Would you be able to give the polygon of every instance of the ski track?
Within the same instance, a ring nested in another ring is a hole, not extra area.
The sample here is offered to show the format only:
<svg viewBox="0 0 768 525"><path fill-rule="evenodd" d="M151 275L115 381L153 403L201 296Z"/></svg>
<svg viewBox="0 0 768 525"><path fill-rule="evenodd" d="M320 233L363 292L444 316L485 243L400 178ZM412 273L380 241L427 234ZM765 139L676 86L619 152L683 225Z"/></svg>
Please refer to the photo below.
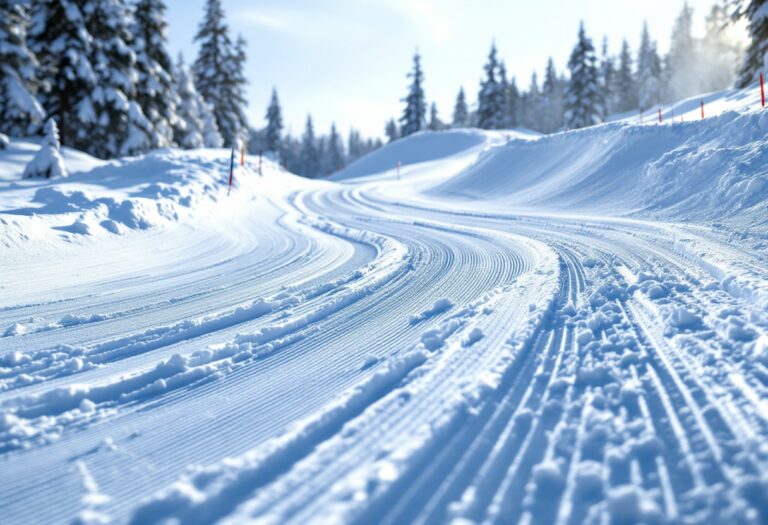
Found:
<svg viewBox="0 0 768 525"><path fill-rule="evenodd" d="M0 314L0 501L5 523L65 523L88 512L120 522L241 523L518 523L571 525L581 523L768 523L768 366L753 354L754 342L766 337L765 292L750 284L766 280L765 261L687 226L627 220L547 218L460 208L449 202L399 199L382 182L302 191L271 207L271 217L244 219L240 235L213 235L188 245L184 232L166 233L172 261L58 290L47 300L32 291L23 300L3 299ZM141 237L125 249L143 249ZM98 259L87 271L98 273Z"/></svg>

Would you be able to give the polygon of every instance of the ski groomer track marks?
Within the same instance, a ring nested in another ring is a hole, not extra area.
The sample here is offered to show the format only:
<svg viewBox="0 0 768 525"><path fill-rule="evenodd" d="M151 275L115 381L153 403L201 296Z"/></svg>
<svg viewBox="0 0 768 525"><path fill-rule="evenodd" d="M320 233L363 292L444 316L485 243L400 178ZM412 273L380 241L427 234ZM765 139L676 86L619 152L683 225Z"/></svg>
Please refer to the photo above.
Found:
<svg viewBox="0 0 768 525"><path fill-rule="evenodd" d="M745 253L732 265L734 248L693 228L650 222L598 218L580 219L492 213L446 201L398 198L396 184L331 185L298 192L273 206L269 221L243 218L244 239L204 240L179 247L172 265L140 269L134 274L58 291L56 301L33 296L1 305L4 337L0 339L0 457L3 475L0 504L10 523L54 523L105 515L120 523L244 523L516 523L569 525L583 523L766 523L768 519L768 370L752 349L764 338L765 296L748 283L767 279L758 255Z"/></svg>

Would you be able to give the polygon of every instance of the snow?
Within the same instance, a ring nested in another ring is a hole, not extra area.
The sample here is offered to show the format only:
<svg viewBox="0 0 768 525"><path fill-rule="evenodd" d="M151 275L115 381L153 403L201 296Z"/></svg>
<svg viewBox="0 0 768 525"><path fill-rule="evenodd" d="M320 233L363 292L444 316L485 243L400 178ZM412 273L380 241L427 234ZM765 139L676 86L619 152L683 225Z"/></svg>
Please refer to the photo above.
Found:
<svg viewBox="0 0 768 525"><path fill-rule="evenodd" d="M768 410L768 248L765 157L768 115L756 108L754 93L728 91L704 96L710 117L697 122L698 99L680 102L664 125L637 122L636 115L580 131L541 136L518 131L455 130L414 134L375 151L326 181L299 179L267 159L260 177L255 156L235 168L233 189L228 197L229 150L163 150L106 162L67 148L60 149L69 177L25 179L20 176L41 147L35 141L13 138L0 153L0 446L3 523L501 523L764 523L766 517Z"/></svg>

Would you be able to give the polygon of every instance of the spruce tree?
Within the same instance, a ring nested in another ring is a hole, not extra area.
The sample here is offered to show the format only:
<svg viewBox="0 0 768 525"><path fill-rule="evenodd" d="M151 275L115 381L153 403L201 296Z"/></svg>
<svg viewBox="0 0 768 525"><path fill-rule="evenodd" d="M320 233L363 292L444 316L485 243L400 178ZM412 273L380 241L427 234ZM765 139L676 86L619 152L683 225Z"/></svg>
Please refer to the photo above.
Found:
<svg viewBox="0 0 768 525"><path fill-rule="evenodd" d="M44 116L44 110L35 97L40 84L37 78L38 61L27 46L26 37L28 18L27 12L19 1L6 1L0 3L0 132L16 136L24 136L38 132Z"/></svg>
<svg viewBox="0 0 768 525"><path fill-rule="evenodd" d="M57 126L53 119L49 119L45 126L45 137L40 148L34 157L26 166L23 175L24 178L37 177L53 178L66 177L68 174L63 159L60 153L60 145Z"/></svg>
<svg viewBox="0 0 768 525"><path fill-rule="evenodd" d="M738 87L744 88L755 82L760 73L766 74L768 70L768 0L749 0L748 4L737 12L737 16L747 18L750 40L739 75Z"/></svg>
<svg viewBox="0 0 768 525"><path fill-rule="evenodd" d="M389 143L393 142L400 137L398 128L395 120L391 118L387 122L385 126L385 134L387 137Z"/></svg>
<svg viewBox="0 0 768 525"><path fill-rule="evenodd" d="M348 140L348 149L347 147L349 161L351 162L361 157L364 153L364 146L363 141L358 131L354 129L350 129Z"/></svg>
<svg viewBox="0 0 768 525"><path fill-rule="evenodd" d="M408 75L411 81L408 94L403 100L405 106L403 114L400 119L401 127L401 136L404 137L417 132L425 128L426 124L426 104L423 86L424 76L421 68L419 52L413 56L413 69Z"/></svg>
<svg viewBox="0 0 768 525"><path fill-rule="evenodd" d="M265 135L266 149L270 152L276 153L280 151L281 146L283 126L282 111L279 102L277 93L275 88L273 88L270 103L267 109L266 117L267 121L267 125Z"/></svg>
<svg viewBox="0 0 768 525"><path fill-rule="evenodd" d="M615 86L616 82L616 70L613 57L609 55L607 37L603 37L600 67L600 81L603 98L604 113L606 116L614 112L617 106Z"/></svg>
<svg viewBox="0 0 768 525"><path fill-rule="evenodd" d="M557 75L552 58L549 58L546 68L544 80L542 88L542 126L541 131L547 133L551 133L560 129L563 124L563 93L560 81Z"/></svg>
<svg viewBox="0 0 768 525"><path fill-rule="evenodd" d="M341 138L337 130L335 123L333 122L327 142L326 153L325 158L327 159L325 173L328 174L341 170L345 164L344 152Z"/></svg>
<svg viewBox="0 0 768 525"><path fill-rule="evenodd" d="M130 46L129 13L123 0L91 0L84 5L83 12L88 32L92 36L91 61L96 78L96 86L92 98L96 118L89 130L89 143L84 149L95 156L103 158L142 153L151 148L152 127L135 99L136 57Z"/></svg>
<svg viewBox="0 0 768 525"><path fill-rule="evenodd" d="M481 83L478 99L478 105L477 126L482 129L501 129L504 124L503 112L504 106L504 96L501 90L499 79L499 63L497 57L497 51L494 43L489 54L487 63L484 67L485 71L485 77Z"/></svg>
<svg viewBox="0 0 768 525"><path fill-rule="evenodd" d="M179 97L177 113L181 125L174 127L174 142L179 146L186 149L202 148L206 145L203 136L203 121L204 101L195 88L193 77L189 68L184 62L183 58L180 54L174 71L175 89Z"/></svg>
<svg viewBox="0 0 768 525"><path fill-rule="evenodd" d="M88 151L91 140L90 127L96 125L96 114L91 97L98 83L91 61L92 39L87 30L81 8L82 3L74 0L37 0L31 5L30 24L27 41L30 48L40 62L39 72L44 88L38 96L48 116L56 120L62 144Z"/></svg>
<svg viewBox="0 0 768 525"><path fill-rule="evenodd" d="M443 125L438 116L438 112L437 108L436 103L433 102L430 107L430 117L428 127L429 130L433 131L437 131L442 129Z"/></svg>
<svg viewBox="0 0 768 525"><path fill-rule="evenodd" d="M522 98L517 85L516 78L512 77L508 90L507 97L507 102L508 112L505 121L507 123L507 127L512 128L519 127L521 124L522 108Z"/></svg>
<svg viewBox="0 0 768 525"><path fill-rule="evenodd" d="M299 174L308 178L315 178L320 174L321 168L320 157L318 151L318 147L314 132L313 122L311 116L308 116L304 133L302 139L300 158L301 170Z"/></svg>
<svg viewBox="0 0 768 525"><path fill-rule="evenodd" d="M206 0L205 14L194 40L200 43L199 54L193 66L196 85L203 97L212 106L217 126L224 140L224 146L233 147L246 130L243 125L245 120L243 111L244 99L243 89L244 77L243 70L245 58L244 41L239 41L237 47L233 46L225 20L221 0Z"/></svg>
<svg viewBox="0 0 768 525"><path fill-rule="evenodd" d="M568 65L571 75L565 95L565 112L564 119L566 128L581 128L600 123L603 119L603 114L602 98L599 83L599 73L597 68L595 51L591 41L587 36L582 22L579 30L578 41L571 55Z"/></svg>
<svg viewBox="0 0 768 525"><path fill-rule="evenodd" d="M468 110L464 91L462 86L459 91L454 108L453 117L453 127L457 128L466 127L468 124Z"/></svg>
<svg viewBox="0 0 768 525"><path fill-rule="evenodd" d="M660 103L662 90L662 74L661 61L657 51L655 43L651 39L647 24L648 23L644 23L637 63L638 100L639 110L645 111Z"/></svg>
<svg viewBox="0 0 768 525"><path fill-rule="evenodd" d="M635 109L638 105L638 100L637 85L633 69L633 60L628 42L625 39L622 44L615 84L617 105L615 109L617 112L624 113Z"/></svg>
<svg viewBox="0 0 768 525"><path fill-rule="evenodd" d="M536 72L533 72L529 89L525 97L523 126L529 129L539 131L542 129L542 99L538 84L538 76Z"/></svg>
<svg viewBox="0 0 768 525"><path fill-rule="evenodd" d="M163 0L137 0L134 8L133 45L136 55L136 69L138 75L136 85L136 99L152 126L151 146L154 148L171 146L174 142L174 136L183 133L184 125L177 115L177 108L180 102L173 76L173 66L167 50L167 24L165 20L166 7Z"/></svg>
<svg viewBox="0 0 768 525"><path fill-rule="evenodd" d="M506 66L502 60L499 66L499 79L500 101L500 110L499 122L500 128L510 128L511 126L508 116L510 112L509 107L510 102L509 97L509 93L510 85L507 76Z"/></svg>

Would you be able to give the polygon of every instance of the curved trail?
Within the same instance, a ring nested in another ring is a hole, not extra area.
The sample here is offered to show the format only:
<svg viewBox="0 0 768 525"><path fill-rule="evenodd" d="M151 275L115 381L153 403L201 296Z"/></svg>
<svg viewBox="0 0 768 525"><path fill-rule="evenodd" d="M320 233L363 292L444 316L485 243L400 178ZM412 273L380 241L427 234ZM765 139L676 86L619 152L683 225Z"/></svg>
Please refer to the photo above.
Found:
<svg viewBox="0 0 768 525"><path fill-rule="evenodd" d="M758 255L742 253L734 264L735 248L690 227L630 220L519 215L421 195L401 195L397 181L334 185L297 192L258 217L242 212L237 232L161 232L170 259L152 258L129 273L57 291L49 303L32 293L24 300L2 302L0 329L20 320L25 330L0 338L0 460L2 464L0 507L13 523L68 522L85 511L111 517L117 522L240 523L261 518L267 523L443 523L448 522L561 524L646 522L763 523L768 519L766 472L768 465L768 368L753 359L749 342L763 338L764 297L743 283L768 277ZM86 498L84 471L105 498ZM139 236L126 250L148 249L156 240Z"/></svg>

